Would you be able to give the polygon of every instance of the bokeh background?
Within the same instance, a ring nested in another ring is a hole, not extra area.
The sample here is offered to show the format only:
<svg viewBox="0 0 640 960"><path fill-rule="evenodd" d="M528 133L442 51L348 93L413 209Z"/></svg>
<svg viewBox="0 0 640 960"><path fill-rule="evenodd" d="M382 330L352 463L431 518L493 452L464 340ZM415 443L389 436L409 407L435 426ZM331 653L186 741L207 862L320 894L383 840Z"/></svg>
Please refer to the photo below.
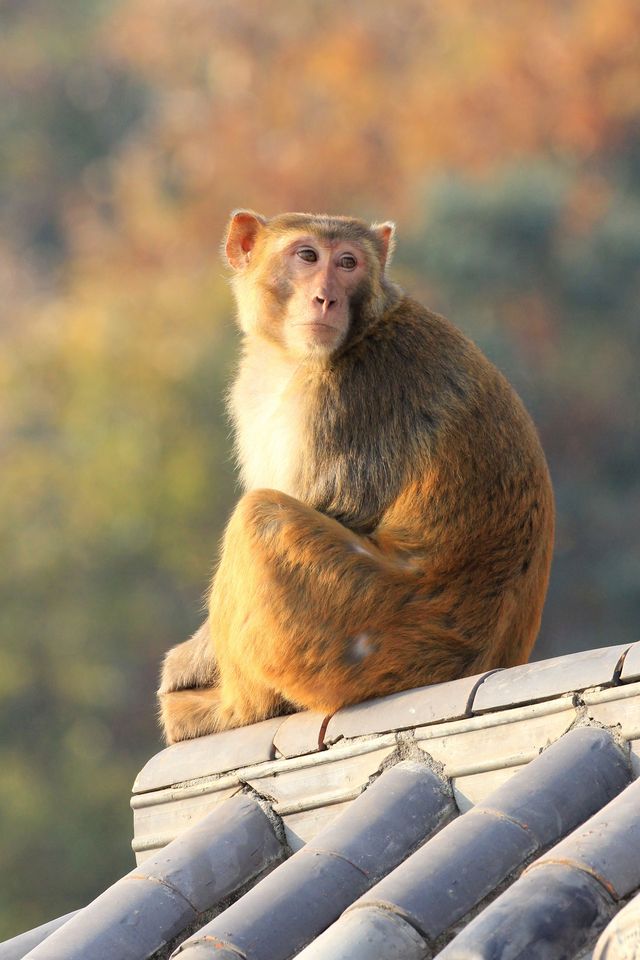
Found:
<svg viewBox="0 0 640 960"><path fill-rule="evenodd" d="M129 793L134 774L159 746L153 692L161 653L195 628L223 525L237 493L222 399L237 341L219 244L229 209L248 205L268 215L288 208L396 219L400 240L393 274L407 289L460 324L513 381L536 419L551 464L559 516L552 581L536 658L640 639L640 376L640 7L636 0L393 0L274 2L270 0L1 0L0 5L0 504L0 939L82 905L131 866Z"/></svg>

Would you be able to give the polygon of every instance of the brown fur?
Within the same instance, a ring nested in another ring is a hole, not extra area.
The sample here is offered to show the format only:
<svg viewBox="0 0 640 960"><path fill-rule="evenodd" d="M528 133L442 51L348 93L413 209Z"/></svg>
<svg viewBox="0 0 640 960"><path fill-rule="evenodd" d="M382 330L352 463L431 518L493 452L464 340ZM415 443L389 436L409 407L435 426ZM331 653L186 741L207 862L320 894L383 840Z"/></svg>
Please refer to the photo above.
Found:
<svg viewBox="0 0 640 960"><path fill-rule="evenodd" d="M232 220L226 252L236 269L235 288L245 337L241 367L231 401L246 492L230 519L210 595L209 620L194 638L168 652L159 693L163 725L168 742L253 722L292 709L305 708L330 713L346 704L408 688L525 662L539 628L552 551L553 499L545 460L533 425L509 383L459 330L401 293L383 274L392 233L389 225L372 228L351 219L289 214L269 221L241 212ZM347 242L362 252L364 274L348 279L347 331L336 348L291 358L287 338L299 292L281 245L301 233L314 236L329 259ZM265 421L252 434L252 423L257 416ZM257 488L265 479L280 489ZM261 474L273 446L277 454Z"/></svg>

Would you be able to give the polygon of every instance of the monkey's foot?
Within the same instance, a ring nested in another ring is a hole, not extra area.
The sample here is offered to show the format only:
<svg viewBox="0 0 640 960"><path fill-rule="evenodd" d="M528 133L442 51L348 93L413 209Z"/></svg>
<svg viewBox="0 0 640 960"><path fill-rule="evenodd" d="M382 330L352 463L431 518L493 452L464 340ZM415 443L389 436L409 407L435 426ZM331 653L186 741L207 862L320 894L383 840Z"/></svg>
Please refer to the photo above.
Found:
<svg viewBox="0 0 640 960"><path fill-rule="evenodd" d="M166 740L168 744L220 731L231 726L222 714L219 687L206 687L159 693L160 717Z"/></svg>

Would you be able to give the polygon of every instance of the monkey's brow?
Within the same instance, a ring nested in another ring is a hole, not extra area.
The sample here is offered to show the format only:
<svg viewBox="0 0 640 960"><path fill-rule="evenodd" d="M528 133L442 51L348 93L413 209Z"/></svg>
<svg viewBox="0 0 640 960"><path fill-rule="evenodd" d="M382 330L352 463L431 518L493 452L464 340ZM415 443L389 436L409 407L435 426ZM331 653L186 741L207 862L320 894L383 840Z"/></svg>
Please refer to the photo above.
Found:
<svg viewBox="0 0 640 960"><path fill-rule="evenodd" d="M289 250L301 243L306 243L310 245L318 245L332 248L338 245L344 247L345 250L355 249L363 255L365 253L363 245L354 240L337 236L324 236L320 234L305 232L301 232L297 234L293 234L288 233L281 238L282 242L278 246L281 251Z"/></svg>
<svg viewBox="0 0 640 960"><path fill-rule="evenodd" d="M294 232L292 231L282 236L282 246L285 247L293 246L299 243L307 243L311 244L316 243L326 243L326 241L316 235L305 232Z"/></svg>

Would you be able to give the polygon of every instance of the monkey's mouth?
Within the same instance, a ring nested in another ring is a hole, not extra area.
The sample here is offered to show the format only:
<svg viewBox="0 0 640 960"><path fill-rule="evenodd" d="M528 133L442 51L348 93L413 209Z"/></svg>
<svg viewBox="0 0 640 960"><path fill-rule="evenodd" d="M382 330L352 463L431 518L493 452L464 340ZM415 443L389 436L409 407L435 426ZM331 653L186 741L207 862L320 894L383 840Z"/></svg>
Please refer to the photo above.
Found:
<svg viewBox="0 0 640 960"><path fill-rule="evenodd" d="M295 324L296 328L300 328L309 333L322 339L331 336L339 335L340 331L339 328L330 324L319 321L309 321Z"/></svg>
<svg viewBox="0 0 640 960"><path fill-rule="evenodd" d="M291 330L292 346L304 355L327 356L335 351L344 338L344 333L340 325L335 325L319 319L311 319L294 323ZM297 348L293 345L297 344Z"/></svg>

